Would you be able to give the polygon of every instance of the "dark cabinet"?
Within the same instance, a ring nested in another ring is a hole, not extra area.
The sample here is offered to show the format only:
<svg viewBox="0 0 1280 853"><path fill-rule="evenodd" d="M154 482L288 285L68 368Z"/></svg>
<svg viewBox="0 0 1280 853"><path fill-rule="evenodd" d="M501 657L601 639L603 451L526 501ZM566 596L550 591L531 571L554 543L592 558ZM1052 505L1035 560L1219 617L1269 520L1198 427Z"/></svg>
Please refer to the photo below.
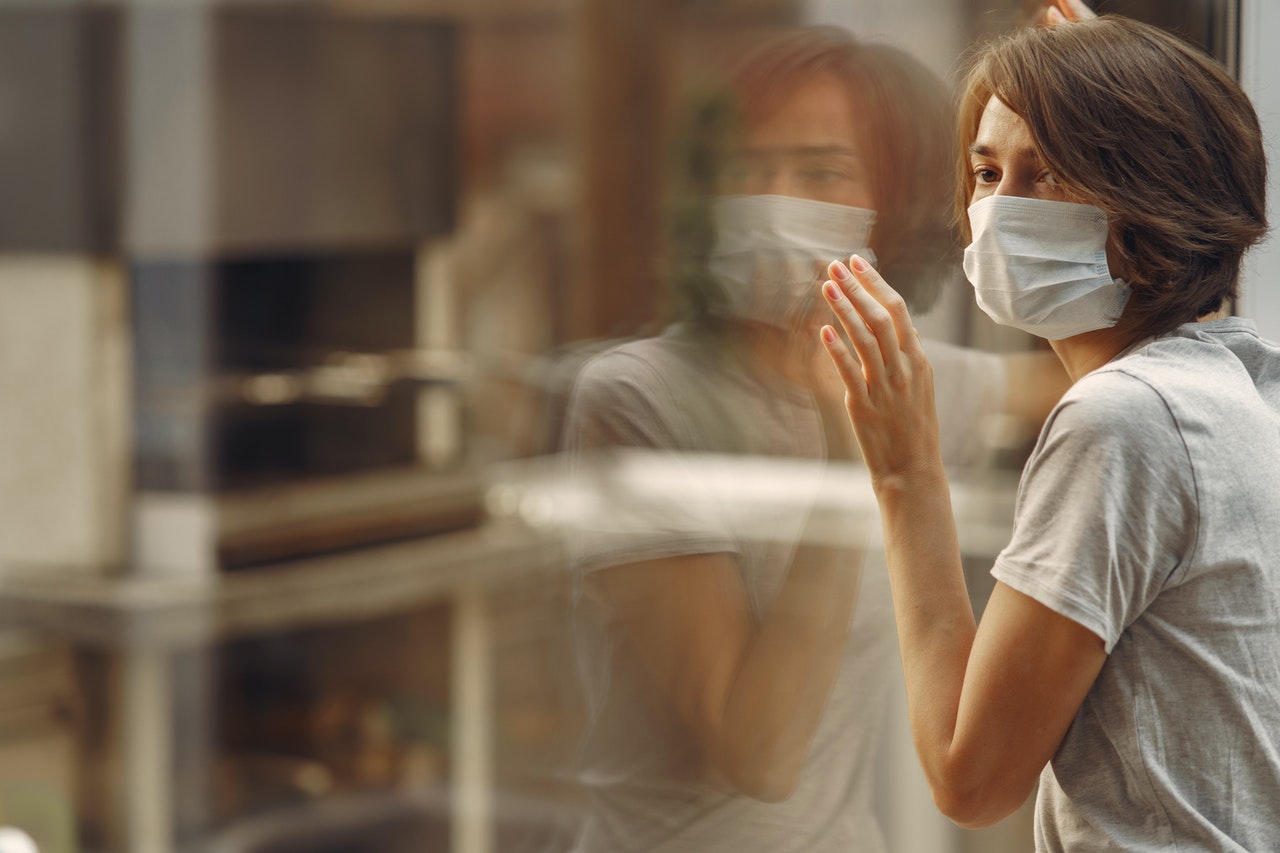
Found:
<svg viewBox="0 0 1280 853"><path fill-rule="evenodd" d="M0 250L210 256L411 244L453 228L457 195L457 25L418 17L336 14L320 4L106 4L6 4L0 15Z"/></svg>

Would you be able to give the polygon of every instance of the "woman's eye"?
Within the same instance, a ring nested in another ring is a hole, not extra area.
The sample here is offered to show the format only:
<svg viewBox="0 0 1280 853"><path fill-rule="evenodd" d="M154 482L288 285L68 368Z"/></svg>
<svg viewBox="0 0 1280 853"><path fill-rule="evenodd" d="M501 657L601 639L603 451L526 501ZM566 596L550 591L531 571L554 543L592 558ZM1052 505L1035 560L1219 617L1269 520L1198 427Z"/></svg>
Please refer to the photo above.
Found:
<svg viewBox="0 0 1280 853"><path fill-rule="evenodd" d="M998 176L995 170L983 167L980 167L974 170L974 175L978 184L989 184L998 181Z"/></svg>
<svg viewBox="0 0 1280 853"><path fill-rule="evenodd" d="M1049 184L1054 186L1058 186L1059 184L1058 180L1054 174L1050 172L1047 172L1042 175L1042 180Z"/></svg>

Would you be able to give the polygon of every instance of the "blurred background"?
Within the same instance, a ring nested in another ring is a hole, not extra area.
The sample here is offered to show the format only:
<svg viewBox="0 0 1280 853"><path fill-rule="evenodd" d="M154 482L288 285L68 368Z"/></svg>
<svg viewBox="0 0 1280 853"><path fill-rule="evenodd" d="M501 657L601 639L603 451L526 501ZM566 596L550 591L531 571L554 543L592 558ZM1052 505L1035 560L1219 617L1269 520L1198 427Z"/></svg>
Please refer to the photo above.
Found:
<svg viewBox="0 0 1280 853"><path fill-rule="evenodd" d="M46 853L204 851L569 851L582 806L571 766L583 721L567 627L566 558L554 456L571 381L585 358L612 342L656 333L673 317L663 220L681 107L703 70L731 56L744 37L774 28L825 22L908 50L950 86L966 45L1031 19L1041 3L1001 0L0 0L0 824L24 828ZM1239 73L1271 128L1280 112L1280 70L1261 48L1280 37L1280 11L1263 0L1116 0L1097 5L1170 27ZM935 815L900 718L886 737L876 791L891 850L1007 852L1031 849L1027 811L988 831L960 832ZM988 565L1007 535L1017 471L1035 426L994 419L983 432L988 462L957 503L975 607L986 599ZM957 277L921 324L933 338L1001 353L1036 349L1032 339L990 325ZM1254 285L1280 276L1280 262L1267 246L1254 256L1240 310L1280 337L1280 298Z"/></svg>

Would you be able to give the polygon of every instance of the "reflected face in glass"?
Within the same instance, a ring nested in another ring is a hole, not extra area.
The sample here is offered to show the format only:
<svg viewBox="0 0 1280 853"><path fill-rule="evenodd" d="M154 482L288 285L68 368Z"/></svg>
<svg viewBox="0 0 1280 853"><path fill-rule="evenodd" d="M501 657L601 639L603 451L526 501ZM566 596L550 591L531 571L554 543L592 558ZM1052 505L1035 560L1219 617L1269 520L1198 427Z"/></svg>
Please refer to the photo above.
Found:
<svg viewBox="0 0 1280 853"><path fill-rule="evenodd" d="M970 164L975 183L971 203L991 195L1024 197L1056 201L1081 201L1061 184L1041 159L1029 128L1023 119L996 97L992 96L984 108L974 142L968 151Z"/></svg>
<svg viewBox="0 0 1280 853"><path fill-rule="evenodd" d="M805 82L786 98L779 109L762 122L748 129L743 144L730 155L720 185L721 192L747 195L776 194L870 209L875 207L865 169L865 162L856 146L855 121L848 91L841 79L829 74L820 74Z"/></svg>

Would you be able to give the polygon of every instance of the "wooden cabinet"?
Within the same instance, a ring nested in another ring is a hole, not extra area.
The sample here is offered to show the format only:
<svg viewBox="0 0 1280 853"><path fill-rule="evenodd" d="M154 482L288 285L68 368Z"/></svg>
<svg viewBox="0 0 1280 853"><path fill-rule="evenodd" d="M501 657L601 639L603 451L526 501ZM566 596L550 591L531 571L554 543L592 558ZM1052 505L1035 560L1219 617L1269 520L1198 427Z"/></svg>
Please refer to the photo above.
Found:
<svg viewBox="0 0 1280 853"><path fill-rule="evenodd" d="M121 32L119 10L94 4L5 4L0 7L0 188L0 251L55 252L96 251L110 247L118 239L120 110L119 52Z"/></svg>

